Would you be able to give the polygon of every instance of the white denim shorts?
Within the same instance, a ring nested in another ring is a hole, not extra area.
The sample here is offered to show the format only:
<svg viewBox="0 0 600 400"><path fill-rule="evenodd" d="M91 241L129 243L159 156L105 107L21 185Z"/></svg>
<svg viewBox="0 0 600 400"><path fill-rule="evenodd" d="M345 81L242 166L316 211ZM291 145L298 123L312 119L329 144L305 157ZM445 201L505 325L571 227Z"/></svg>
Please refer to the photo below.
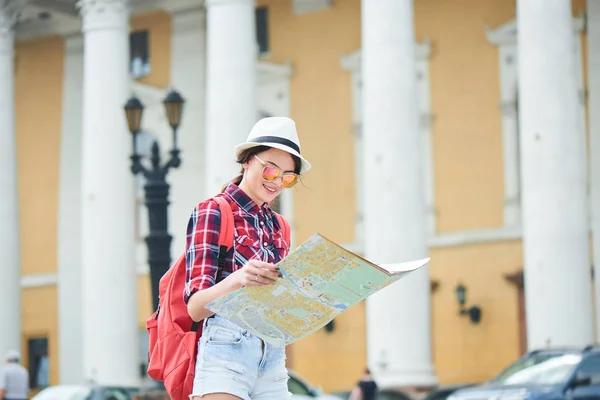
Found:
<svg viewBox="0 0 600 400"><path fill-rule="evenodd" d="M278 348L264 342L259 338L249 333L237 325L222 317L216 315L205 320L202 336L199 340L194 382L191 398L195 396L202 396L213 393L227 393L238 397L244 400L283 400L291 397L287 385L289 377L285 364L286 359L284 347Z"/></svg>

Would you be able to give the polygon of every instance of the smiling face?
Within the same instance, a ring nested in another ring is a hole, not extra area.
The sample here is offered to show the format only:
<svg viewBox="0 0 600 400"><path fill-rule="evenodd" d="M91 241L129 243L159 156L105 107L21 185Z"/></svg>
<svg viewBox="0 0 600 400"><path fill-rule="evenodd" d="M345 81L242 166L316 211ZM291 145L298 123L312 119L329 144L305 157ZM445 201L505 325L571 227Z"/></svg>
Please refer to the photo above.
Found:
<svg viewBox="0 0 600 400"><path fill-rule="evenodd" d="M284 188L282 184L282 177L280 176L272 180L266 180L263 175L263 169L267 166L272 166L278 169L283 173L294 173L297 166L292 156L288 153L282 150L273 148L269 148L268 150L255 154L256 156L252 156L245 162L242 165L245 171L244 176L239 186L242 190L260 206L264 203L271 203L281 192Z"/></svg>

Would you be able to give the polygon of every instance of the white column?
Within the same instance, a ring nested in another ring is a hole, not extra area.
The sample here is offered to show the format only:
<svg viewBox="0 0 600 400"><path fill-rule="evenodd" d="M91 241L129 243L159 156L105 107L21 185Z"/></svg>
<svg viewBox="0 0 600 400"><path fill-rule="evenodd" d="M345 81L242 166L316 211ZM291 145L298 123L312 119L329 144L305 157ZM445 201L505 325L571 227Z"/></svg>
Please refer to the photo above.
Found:
<svg viewBox="0 0 600 400"><path fill-rule="evenodd" d="M2 328L0 328L0 354L2 358L8 349L21 349L21 323L20 252L17 179L15 114L14 97L14 72L13 67L14 51L13 11L6 5L0 7L0 127L0 193L0 319Z"/></svg>
<svg viewBox="0 0 600 400"><path fill-rule="evenodd" d="M191 8L172 10L171 73L171 84L186 100L184 107L179 133L179 142L182 149L182 164L179 169L170 172L170 176L172 195L172 200L169 212L170 231L173 236L172 247L172 259L176 258L185 246L185 229L191 212L196 204L204 198L205 187L202 182L205 175L205 166L204 119L205 105L204 99L206 54L205 43L205 13L202 6ZM191 181L199 184L190 185Z"/></svg>
<svg viewBox="0 0 600 400"><path fill-rule="evenodd" d="M131 138L126 125L123 107L129 96L128 53L128 8L126 0L84 0L80 3L83 20L84 46L82 176L82 235L83 353L84 379L101 384L134 385L139 382L137 311L137 284L134 266L134 181L130 171Z"/></svg>
<svg viewBox="0 0 600 400"><path fill-rule="evenodd" d="M365 253L367 258L378 263L392 263L425 257L427 253L426 238L426 213L422 146L417 97L413 12L413 1L382 0L374 1L362 1L362 57L364 157L365 178ZM382 387L416 386L428 386L436 383L432 364L430 310L430 286L427 269L421 269L367 300L367 347L368 363Z"/></svg>
<svg viewBox="0 0 600 400"><path fill-rule="evenodd" d="M60 153L60 182L58 212L58 290L59 350L60 384L83 384L82 331L82 306L80 301L73 301L73 299L80 299L82 295L81 288L82 259L81 248L81 203L82 123L83 37L78 34L65 38L65 50L63 81L63 105Z"/></svg>
<svg viewBox="0 0 600 400"><path fill-rule="evenodd" d="M588 207L586 188L586 165L585 136L579 128L580 118L577 92L573 21L569 1L561 0L526 1L517 2L520 133L524 264L526 296L528 343L530 349L552 346L583 346L593 342L593 329L589 248Z"/></svg>
<svg viewBox="0 0 600 400"><path fill-rule="evenodd" d="M206 114L206 166L207 176L205 196L211 196L219 192L221 187L239 173L239 166L235 164L234 146L244 141L257 118L256 80L257 46L255 39L254 0L206 0L207 18L207 31Z"/></svg>
<svg viewBox="0 0 600 400"><path fill-rule="evenodd" d="M589 137L590 143L589 154L590 158L591 208L591 224L593 239L593 259L595 282L595 302L596 342L600 341L600 2L596 0L589 0L587 6L588 82L589 100L588 104L589 112Z"/></svg>

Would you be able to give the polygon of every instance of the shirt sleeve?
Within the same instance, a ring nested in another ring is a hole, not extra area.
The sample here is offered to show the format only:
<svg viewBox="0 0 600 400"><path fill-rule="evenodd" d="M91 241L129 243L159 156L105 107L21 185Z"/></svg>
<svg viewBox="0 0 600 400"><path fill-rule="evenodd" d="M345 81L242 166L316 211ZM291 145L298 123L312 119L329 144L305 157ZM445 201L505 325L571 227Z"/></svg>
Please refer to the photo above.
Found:
<svg viewBox="0 0 600 400"><path fill-rule="evenodd" d="M218 246L219 232L221 219L219 205L214 201L208 200L197 205L193 211L188 222L186 238L186 283L184 293L184 300L186 304L193 293L211 287L216 283L218 268Z"/></svg>

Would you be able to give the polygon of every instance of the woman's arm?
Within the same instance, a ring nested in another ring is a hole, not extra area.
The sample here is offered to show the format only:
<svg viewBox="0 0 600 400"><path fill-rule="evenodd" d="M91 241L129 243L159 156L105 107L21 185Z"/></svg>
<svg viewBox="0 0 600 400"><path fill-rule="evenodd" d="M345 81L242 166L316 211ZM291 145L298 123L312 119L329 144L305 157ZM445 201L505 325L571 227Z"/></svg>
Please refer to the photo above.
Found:
<svg viewBox="0 0 600 400"><path fill-rule="evenodd" d="M216 202L210 200L199 204L194 210L188 224L186 239L186 283L184 299L187 303L188 313L194 321L199 321L214 314L205 308L206 304L218 298L234 291L244 286L260 286L273 283L281 275L274 264L266 263L256 260L251 260L242 268L232 273L220 282L216 283L218 272L218 237L221 220L220 210Z"/></svg>
<svg viewBox="0 0 600 400"><path fill-rule="evenodd" d="M190 317L197 322L202 320L214 314L214 313L206 309L205 306L210 302L216 299L243 287L229 277L233 276L231 275L222 281L210 287L196 292L189 298L187 306Z"/></svg>
<svg viewBox="0 0 600 400"><path fill-rule="evenodd" d="M222 281L206 289L200 290L194 293L188 300L188 312L191 318L196 322L206 318L215 314L204 307L210 302L245 286L260 286L269 285L275 283L277 279L283 277L275 264L267 263L256 260L250 260L244 267L229 275Z"/></svg>

